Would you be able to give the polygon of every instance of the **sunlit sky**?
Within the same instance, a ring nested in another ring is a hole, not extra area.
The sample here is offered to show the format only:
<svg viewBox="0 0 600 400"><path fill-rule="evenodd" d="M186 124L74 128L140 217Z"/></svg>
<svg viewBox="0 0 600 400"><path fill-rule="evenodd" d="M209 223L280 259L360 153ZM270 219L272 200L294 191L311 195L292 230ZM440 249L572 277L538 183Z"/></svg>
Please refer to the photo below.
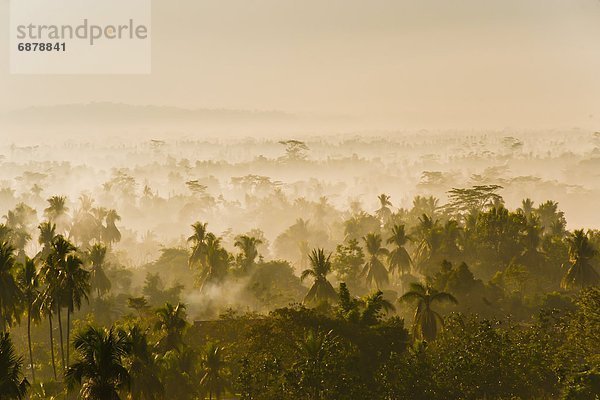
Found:
<svg viewBox="0 0 600 400"><path fill-rule="evenodd" d="M579 127L595 129L600 125L600 0L327 0L154 0L152 12L152 74L128 76L25 76L8 74L8 29L0 29L0 111L28 106L101 101L178 106L192 108L220 108L286 111L292 113L326 115L344 115L392 121L408 128L424 128ZM0 0L0 24L8 25L8 0Z"/></svg>

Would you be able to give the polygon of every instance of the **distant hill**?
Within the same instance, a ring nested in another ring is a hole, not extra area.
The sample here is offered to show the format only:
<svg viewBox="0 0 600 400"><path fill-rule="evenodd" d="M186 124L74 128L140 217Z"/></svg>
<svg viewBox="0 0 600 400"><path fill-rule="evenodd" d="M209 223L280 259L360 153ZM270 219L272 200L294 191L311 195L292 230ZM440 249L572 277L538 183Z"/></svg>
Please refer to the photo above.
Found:
<svg viewBox="0 0 600 400"><path fill-rule="evenodd" d="M183 123L197 123L206 122L211 123L262 122L270 123L277 122L291 122L299 118L294 115L279 111L262 111L219 109L189 109L176 107L148 105L144 106L105 102L95 102L86 104L70 104L50 106L33 106L0 114L0 121L11 124L61 124L71 125L90 124L99 125L144 124L176 122Z"/></svg>

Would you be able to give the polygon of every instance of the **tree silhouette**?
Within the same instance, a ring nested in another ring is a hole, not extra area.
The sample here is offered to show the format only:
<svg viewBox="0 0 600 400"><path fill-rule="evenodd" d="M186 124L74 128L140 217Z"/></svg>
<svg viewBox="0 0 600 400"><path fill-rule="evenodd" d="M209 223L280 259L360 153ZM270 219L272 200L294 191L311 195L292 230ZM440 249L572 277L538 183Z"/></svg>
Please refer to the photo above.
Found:
<svg viewBox="0 0 600 400"><path fill-rule="evenodd" d="M412 333L414 337L422 340L426 340L430 341L435 339L439 330L443 325L443 320L441 316L430 307L435 302L442 302L447 301L456 304L458 303L455 297L446 292L440 292L433 288L428 286L426 287L419 283L411 283L411 290L407 292L399 298L399 301L408 302L417 301L417 305L414 316Z"/></svg>
<svg viewBox="0 0 600 400"><path fill-rule="evenodd" d="M25 399L26 394L29 384L27 380L23 376L22 370L23 360L16 355L13 344L8 333L0 333L0 399L17 400Z"/></svg>
<svg viewBox="0 0 600 400"><path fill-rule="evenodd" d="M392 213L390 207L393 205L390 201L390 196L389 196L385 194L379 194L378 198L380 205L379 209L375 212L376 216L384 223L389 219Z"/></svg>
<svg viewBox="0 0 600 400"><path fill-rule="evenodd" d="M179 349L183 342L183 332L187 326L186 316L185 312L186 306L180 302L175 306L167 302L164 307L159 308L156 312L157 320L154 328L161 336L156 346L166 352L166 351Z"/></svg>
<svg viewBox="0 0 600 400"><path fill-rule="evenodd" d="M27 319L27 332L28 346L30 361L30 365L32 377L32 381L35 385L35 371L33 359L33 355L31 337L31 326L32 320L39 320L39 313L35 306L37 298L40 294L39 289L40 285L35 263L32 259L27 258L24 264L19 266L18 277L18 282L23 298L25 302Z"/></svg>
<svg viewBox="0 0 600 400"><path fill-rule="evenodd" d="M94 244L86 253L87 260L90 264L90 279L91 289L96 291L99 298L111 290L111 283L106 274L104 269L107 250L106 246L99 244Z"/></svg>
<svg viewBox="0 0 600 400"><path fill-rule="evenodd" d="M69 389L73 390L76 385L80 385L79 398L83 400L120 400L119 392L129 388L130 376L122 361L129 353L130 346L124 336L118 334L112 329L108 330L89 327L74 338L74 346L80 359L68 368L65 378Z"/></svg>
<svg viewBox="0 0 600 400"><path fill-rule="evenodd" d="M262 241L256 238L245 235L239 235L235 241L234 246L239 248L241 250L241 254L239 256L239 263L241 268L243 272L248 272L254 264L258 254L257 246L263 243Z"/></svg>
<svg viewBox="0 0 600 400"><path fill-rule="evenodd" d="M586 286L590 286L597 285L600 281L600 277L592 264L593 257L597 254L597 250L591 245L588 238L585 234L583 230L577 230L568 238L569 250L570 264L561 282L561 287L568 289L572 289L577 287L582 288Z"/></svg>
<svg viewBox="0 0 600 400"><path fill-rule="evenodd" d="M208 394L210 399L212 400L214 394L216 400L220 400L223 394L230 390L231 390L231 385L224 373L225 365L222 354L224 349L212 343L209 343L206 348L201 361L200 383L201 393Z"/></svg>
<svg viewBox="0 0 600 400"><path fill-rule="evenodd" d="M379 257L388 256L389 251L381 246L382 242L381 235L371 233L363 238L369 257L361 272L361 276L365 276L368 284L374 285L379 289L389 282L389 278L387 270L381 261Z"/></svg>
<svg viewBox="0 0 600 400"><path fill-rule="evenodd" d="M90 291L89 272L83 268L83 262L77 255L71 254L65 259L64 269L60 270L59 281L61 295L61 299L64 303L67 309L67 323L66 328L67 342L66 359L67 365L69 364L70 334L71 316L76 309L80 309L83 300L88 301L88 295Z"/></svg>
<svg viewBox="0 0 600 400"><path fill-rule="evenodd" d="M336 301L338 296L335 290L331 284L327 279L327 275L331 272L331 264L330 260L331 254L326 256L323 249L313 249L309 257L311 267L302 272L300 278L302 282L308 277L312 277L315 281L307 293L303 301L306 305L310 303L315 304L321 301Z"/></svg>
<svg viewBox="0 0 600 400"><path fill-rule="evenodd" d="M204 267L206 263L207 247L206 241L208 232L207 229L207 223L196 222L192 226L193 230L193 234L187 239L188 243L192 243L192 252L189 258L188 266L200 265Z"/></svg>
<svg viewBox="0 0 600 400"><path fill-rule="evenodd" d="M390 273L394 273L396 270L402 275L409 273L412 262L411 258L405 247L408 242L412 240L411 236L406 234L404 225L395 225L392 229L392 236L388 238L387 243L392 244L396 247L388 254L389 269Z"/></svg>
<svg viewBox="0 0 600 400"><path fill-rule="evenodd" d="M14 320L18 319L19 308L22 294L14 273L15 265L14 248L6 242L0 243L0 328L0 332L6 332Z"/></svg>
<svg viewBox="0 0 600 400"><path fill-rule="evenodd" d="M121 234L119 230L116 225L116 221L120 221L121 219L116 210L112 209L107 211L106 218L106 227L104 228L103 237L104 242L109 245L119 242L121 239Z"/></svg>
<svg viewBox="0 0 600 400"><path fill-rule="evenodd" d="M147 334L136 325L124 332L129 348L129 353L126 358L126 365L130 375L130 388L132 400L157 400L164 397L164 387L159 378L159 367L156 362L154 355L148 341Z"/></svg>

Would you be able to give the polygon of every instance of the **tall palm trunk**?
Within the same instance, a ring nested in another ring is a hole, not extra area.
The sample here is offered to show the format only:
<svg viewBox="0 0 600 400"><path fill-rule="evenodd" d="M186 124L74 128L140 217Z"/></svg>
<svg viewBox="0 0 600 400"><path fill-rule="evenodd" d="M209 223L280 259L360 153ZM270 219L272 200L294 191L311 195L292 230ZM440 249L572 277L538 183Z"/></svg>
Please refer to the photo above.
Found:
<svg viewBox="0 0 600 400"><path fill-rule="evenodd" d="M33 304L29 303L28 308L28 322L27 326L28 342L30 361L31 371L32 377L32 381L35 385L35 373L33 359L32 347L31 338L31 311L32 305Z"/></svg>
<svg viewBox="0 0 600 400"><path fill-rule="evenodd" d="M51 358L52 363L54 378L56 382L57 379L56 367L55 360L54 348L53 331L52 316L50 312L49 317L50 338Z"/></svg>
<svg viewBox="0 0 600 400"><path fill-rule="evenodd" d="M66 329L67 327L66 336L66 340L67 338L66 345L66 356L67 368L69 364L69 359L70 351L69 353L70 345L70 318L71 312L69 308L67 310L67 324Z"/></svg>
<svg viewBox="0 0 600 400"><path fill-rule="evenodd" d="M64 371L66 367L65 364L65 358L63 340L63 331L62 327L61 310L60 312L61 308L60 306L57 307L57 311L59 330L59 334L60 344L62 367Z"/></svg>

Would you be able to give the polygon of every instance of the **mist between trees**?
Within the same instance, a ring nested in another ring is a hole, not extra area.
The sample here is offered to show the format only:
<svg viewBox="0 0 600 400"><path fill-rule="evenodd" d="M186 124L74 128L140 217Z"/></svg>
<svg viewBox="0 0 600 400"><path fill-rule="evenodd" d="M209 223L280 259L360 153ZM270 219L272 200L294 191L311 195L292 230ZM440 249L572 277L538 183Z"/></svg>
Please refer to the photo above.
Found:
<svg viewBox="0 0 600 400"><path fill-rule="evenodd" d="M598 134L583 133L576 144L556 133L554 143L503 135L463 136L426 136L412 140L373 139L245 141L235 143L154 141L118 147L83 144L2 148L0 203L4 212L0 239L0 398L169 399L484 399L593 399L600 394L600 312L599 265L600 233L591 200L599 198L593 165L598 164ZM570 223L572 209L577 223Z"/></svg>

